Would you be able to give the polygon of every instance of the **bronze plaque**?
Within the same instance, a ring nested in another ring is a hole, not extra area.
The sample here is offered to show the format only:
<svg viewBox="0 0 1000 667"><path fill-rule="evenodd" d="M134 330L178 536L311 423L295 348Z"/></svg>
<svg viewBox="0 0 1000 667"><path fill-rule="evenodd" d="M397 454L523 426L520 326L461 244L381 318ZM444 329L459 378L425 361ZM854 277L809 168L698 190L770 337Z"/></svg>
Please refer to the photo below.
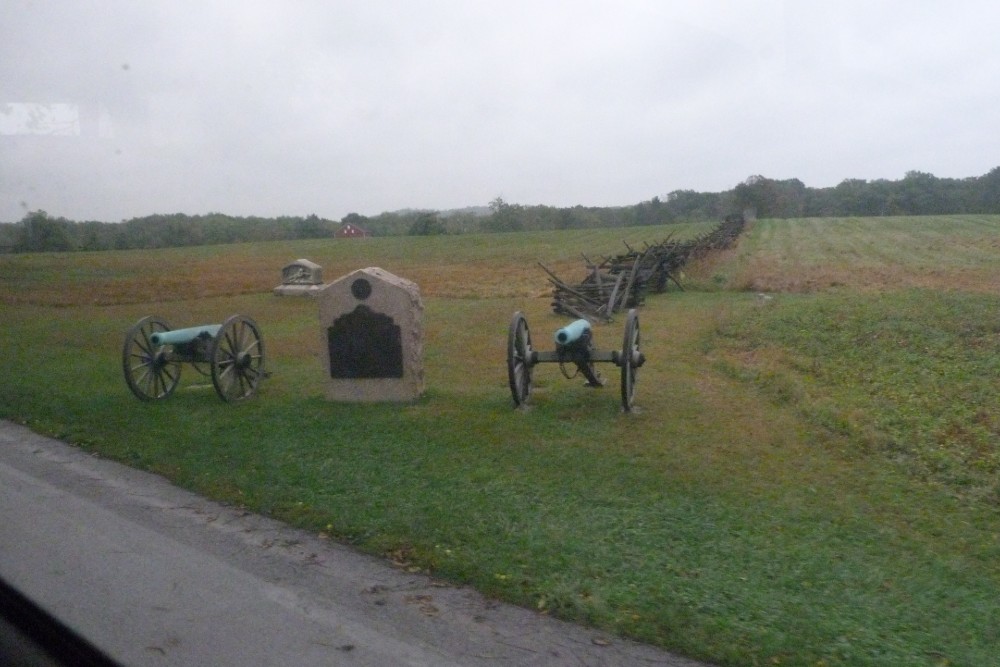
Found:
<svg viewBox="0 0 1000 667"><path fill-rule="evenodd" d="M339 379L372 378L402 378L404 373L401 329L390 316L376 313L366 306L360 304L351 312L338 317L327 330L328 338L331 377Z"/></svg>

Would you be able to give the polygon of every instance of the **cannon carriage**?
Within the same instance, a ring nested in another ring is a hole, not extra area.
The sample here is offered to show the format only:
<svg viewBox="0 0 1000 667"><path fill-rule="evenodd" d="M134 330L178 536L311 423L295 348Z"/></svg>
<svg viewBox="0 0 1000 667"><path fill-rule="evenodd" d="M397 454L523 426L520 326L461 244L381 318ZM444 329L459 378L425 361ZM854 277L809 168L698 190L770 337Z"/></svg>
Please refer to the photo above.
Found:
<svg viewBox="0 0 1000 667"><path fill-rule="evenodd" d="M250 318L239 314L228 317L223 323L176 329L157 316L147 316L135 323L126 334L122 354L122 365L126 383L134 395L141 400L146 401L166 398L174 392L180 380L182 364L189 364L199 373L210 378L217 393L223 401L234 402L249 398L256 393L260 381L264 376L264 346L258 325Z"/></svg>
<svg viewBox="0 0 1000 667"><path fill-rule="evenodd" d="M532 385L532 374L535 365L547 362L558 363L567 378L571 377L565 369L571 364L586 378L588 387L601 387L605 384L593 365L598 362L611 362L621 369L620 389L623 411L629 412L633 410L638 369L645 363L645 357L640 348L640 335L638 314L635 309L630 309L627 314L621 349L601 351L594 346L590 322L585 319L579 319L555 332L555 351L541 351L534 348L526 318L521 312L515 312L509 326L507 356L509 384L515 407L520 407L526 404L530 396Z"/></svg>

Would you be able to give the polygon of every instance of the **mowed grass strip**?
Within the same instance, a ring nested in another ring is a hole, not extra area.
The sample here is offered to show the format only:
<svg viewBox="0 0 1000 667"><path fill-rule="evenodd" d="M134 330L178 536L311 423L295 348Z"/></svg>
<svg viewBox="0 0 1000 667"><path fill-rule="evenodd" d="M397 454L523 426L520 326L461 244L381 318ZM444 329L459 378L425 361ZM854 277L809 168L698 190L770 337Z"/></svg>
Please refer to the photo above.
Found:
<svg viewBox="0 0 1000 667"><path fill-rule="evenodd" d="M866 292L907 287L997 293L1000 289L1000 273L996 269L1000 256L997 216L926 216L908 217L764 220L755 222L737 251L725 254L723 267L713 276L728 288L766 292L787 292L810 293L840 288Z"/></svg>
<svg viewBox="0 0 1000 667"><path fill-rule="evenodd" d="M998 651L998 518L986 495L960 494L942 480L923 479L853 434L818 420L810 405L866 413L866 402L841 404L840 384L821 375L808 391L786 399L755 372L751 352L769 347L776 369L791 375L804 356L790 329L834 325L842 310L824 294L763 302L751 293L713 290L651 296L639 314L648 364L640 371L637 414L621 414L614 366L602 366L609 386L590 391L549 364L536 368L535 406L514 411L506 384L506 329L513 310L524 310L540 348L566 320L551 315L541 272L547 240L512 235L505 241L464 239L452 253L466 253L467 273L457 261L451 269L469 293L453 294L442 286L425 296L427 395L409 406L333 405L322 399L317 313L311 300L271 297L272 279L290 259L333 253L333 243L205 249L223 267L253 255L274 263L266 286L256 291L94 305L93 299L53 308L40 298L0 306L0 327L9 352L0 359L2 373L19 381L0 385L1 413L99 453L163 473L188 488L271 515L387 556L402 567L424 570L531 608L604 627L720 664L869 665L990 664ZM181 326L219 321L232 312L248 313L262 325L273 374L253 401L230 407L188 369L176 394L166 401L141 405L127 391L118 365L122 338L129 324L152 311ZM442 238L411 247L405 262L431 276L455 239ZM402 246L368 241L356 267L404 262ZM469 289L492 264L510 267L513 292ZM566 268L579 267L579 253L596 252L589 238L563 233ZM617 322L594 330L599 348L620 346L623 323ZM857 332L892 308L877 304L857 314ZM43 270L32 283L44 291L61 281ZM149 252L144 260L151 268L170 263ZM620 251L617 235L606 236L608 254ZM655 228L644 230L652 243L667 235ZM880 362L875 352L860 365ZM493 257L477 263L476 251ZM879 432L876 419L864 427Z"/></svg>

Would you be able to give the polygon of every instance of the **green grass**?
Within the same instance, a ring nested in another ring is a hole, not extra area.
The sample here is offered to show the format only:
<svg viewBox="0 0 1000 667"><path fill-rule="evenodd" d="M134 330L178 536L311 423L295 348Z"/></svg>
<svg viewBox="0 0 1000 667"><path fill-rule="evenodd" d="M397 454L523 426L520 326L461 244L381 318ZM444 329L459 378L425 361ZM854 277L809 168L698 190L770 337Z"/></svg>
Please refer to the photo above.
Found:
<svg viewBox="0 0 1000 667"><path fill-rule="evenodd" d="M842 294L808 298L787 297L730 325L725 333L733 339L733 349L760 358L755 362L736 366L770 389L777 398L802 406L802 415L818 426L846 436L859 447L901 464L915 476L940 483L956 494L994 506L1000 506L1000 421L996 408L1000 389L1000 299L992 295L915 290L873 295Z"/></svg>
<svg viewBox="0 0 1000 667"><path fill-rule="evenodd" d="M524 310L539 348L565 320L551 315L542 262L570 278L583 275L581 252L595 257L667 237L671 228L440 238L231 246L176 252L0 257L0 374L0 414L128 464L162 473L177 483L384 555L402 567L424 570L545 613L584 622L722 665L986 665L1000 653L1000 503L997 497L997 298L972 282L999 253L1000 217L881 220L758 221L737 249L689 270L689 290L650 297L640 313L643 348L649 360L640 373L635 415L621 414L614 366L601 366L610 386L594 391L561 376L554 364L537 367L533 408L513 411L505 370L506 329L513 311ZM323 399L315 302L271 295L282 265L300 256L319 262L328 280L361 266L380 266L418 282L424 296L427 394L406 406L334 404ZM142 405L126 389L119 366L122 338L130 323L153 311L179 326L218 321L234 311L249 314L262 326L272 375L251 402L227 406L189 368L171 399ZM889 244L896 259L883 281L827 280L825 253L844 277L862 273ZM740 288L768 284L795 266L792 290L765 301ZM143 301L120 286L157 282L173 270L180 274L170 290ZM620 346L622 321L594 328L598 348ZM945 252L932 270L922 257L931 239L951 248L966 239L969 250ZM841 250L867 236L874 242L853 259ZM108 261L119 269L114 278L101 271Z"/></svg>

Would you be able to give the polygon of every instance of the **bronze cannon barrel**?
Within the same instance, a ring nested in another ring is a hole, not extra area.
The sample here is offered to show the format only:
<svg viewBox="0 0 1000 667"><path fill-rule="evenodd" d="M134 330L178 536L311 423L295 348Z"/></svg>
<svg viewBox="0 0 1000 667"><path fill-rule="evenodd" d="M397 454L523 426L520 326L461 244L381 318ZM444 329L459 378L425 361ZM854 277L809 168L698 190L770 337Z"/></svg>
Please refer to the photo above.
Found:
<svg viewBox="0 0 1000 667"><path fill-rule="evenodd" d="M188 343L199 337L207 337L214 338L223 325L216 324L214 325L205 325L176 330L156 332L150 335L150 341L156 346Z"/></svg>
<svg viewBox="0 0 1000 667"><path fill-rule="evenodd" d="M555 334L555 342L561 346L568 346L575 343L585 336L589 338L591 329L591 325L589 321L585 319L579 319L557 330Z"/></svg>

